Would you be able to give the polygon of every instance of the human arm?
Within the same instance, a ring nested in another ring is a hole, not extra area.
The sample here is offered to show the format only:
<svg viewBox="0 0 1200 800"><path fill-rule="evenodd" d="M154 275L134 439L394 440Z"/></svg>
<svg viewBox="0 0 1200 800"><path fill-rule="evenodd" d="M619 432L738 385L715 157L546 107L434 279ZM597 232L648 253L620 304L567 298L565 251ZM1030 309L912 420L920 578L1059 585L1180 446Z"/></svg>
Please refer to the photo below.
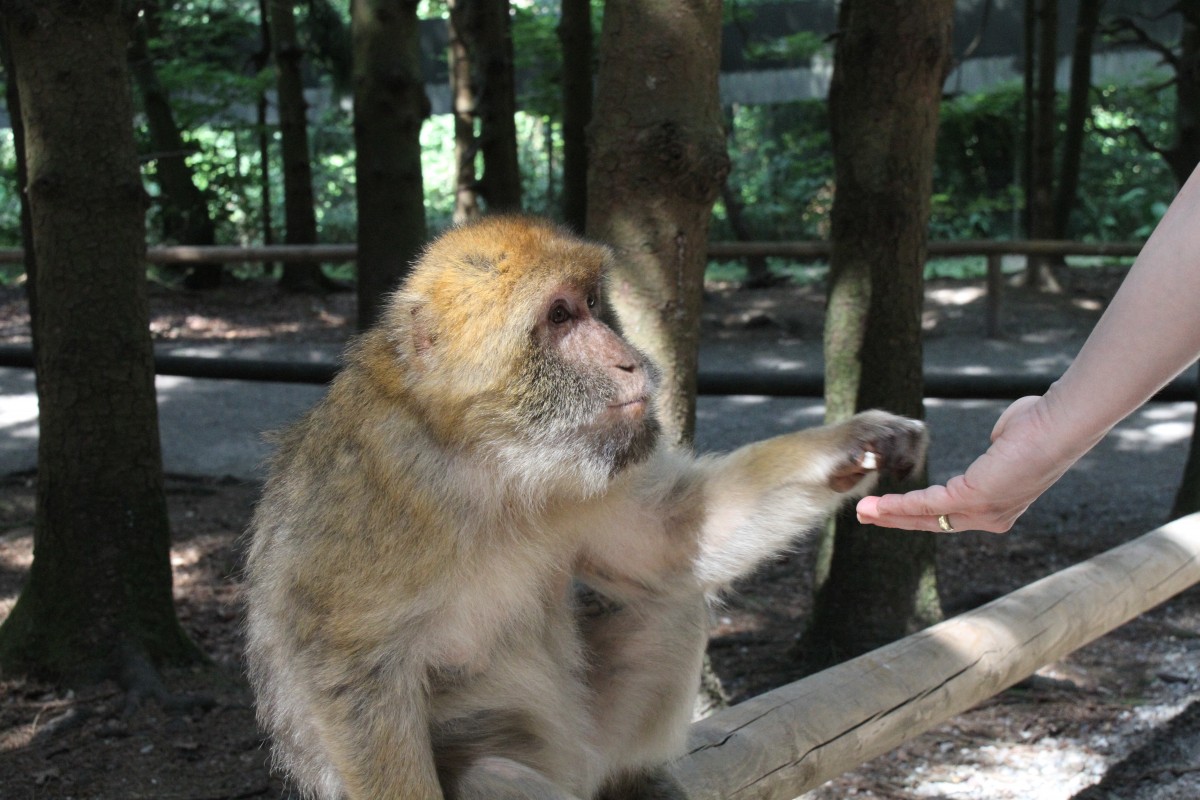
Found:
<svg viewBox="0 0 1200 800"><path fill-rule="evenodd" d="M956 530L1007 531L1019 515L1117 423L1141 405L1200 355L1200 193L1200 168L1186 182L1142 250L1118 292L1069 368L1044 396L1018 399L1001 417L993 431L991 447L961 474L940 485L900 495L862 498L857 507L860 521L894 528L939 531L938 515L947 515Z"/></svg>

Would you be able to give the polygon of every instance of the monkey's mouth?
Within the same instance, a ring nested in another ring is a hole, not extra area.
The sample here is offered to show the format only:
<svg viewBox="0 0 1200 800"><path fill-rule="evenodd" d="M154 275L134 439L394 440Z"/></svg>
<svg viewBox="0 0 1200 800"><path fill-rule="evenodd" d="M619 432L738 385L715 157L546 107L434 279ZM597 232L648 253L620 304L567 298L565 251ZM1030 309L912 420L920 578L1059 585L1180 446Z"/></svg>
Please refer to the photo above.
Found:
<svg viewBox="0 0 1200 800"><path fill-rule="evenodd" d="M648 397L643 396L638 398L612 403L608 405L608 410L612 413L633 416L640 416L645 413L649 401Z"/></svg>

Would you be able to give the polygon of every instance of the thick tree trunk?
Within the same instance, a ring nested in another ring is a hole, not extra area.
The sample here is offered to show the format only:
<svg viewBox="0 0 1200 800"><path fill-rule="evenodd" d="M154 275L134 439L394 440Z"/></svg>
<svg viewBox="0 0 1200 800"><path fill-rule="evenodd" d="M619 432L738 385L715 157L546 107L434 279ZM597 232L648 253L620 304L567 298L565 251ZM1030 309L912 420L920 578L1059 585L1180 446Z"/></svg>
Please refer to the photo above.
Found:
<svg viewBox="0 0 1200 800"><path fill-rule="evenodd" d="M209 212L207 199L195 184L193 174L185 159L189 151L175 121L167 93L158 79L149 46L150 33L156 25L155 4L148 4L135 28L129 59L132 72L140 93L154 158L156 178L159 185L164 239L172 243L203 246L215 244L215 227ZM222 264L202 263L188 267L185 282L188 288L199 290L217 288L221 284L223 276Z"/></svg>
<svg viewBox="0 0 1200 800"><path fill-rule="evenodd" d="M659 411L668 435L678 441L690 441L693 433L700 310L711 208L729 171L717 87L721 6L720 0L608 0L603 23L588 180L588 233L617 249L616 269L609 297L629 338L664 370Z"/></svg>
<svg viewBox="0 0 1200 800"><path fill-rule="evenodd" d="M420 128L429 111L420 71L417 0L353 0L354 80L358 257L357 261L358 323L361 329L373 324L385 295L395 288L422 247L427 236L421 163Z"/></svg>
<svg viewBox="0 0 1200 800"><path fill-rule="evenodd" d="M563 146L562 213L564 222L580 233L586 230L588 153L586 131L591 119L593 96L593 32L590 0L562 0L558 34L561 45L563 62L562 79L562 136Z"/></svg>
<svg viewBox="0 0 1200 800"><path fill-rule="evenodd" d="M934 151L942 82L949 62L953 0L931 0L902 4L879 0L843 0L829 103L837 185L832 218L832 254L825 348L827 421L834 422L864 408L883 408L918 418L922 416L922 358L920 321ZM895 534L857 524L851 510L840 517L824 581L818 587L813 619L802 644L806 663L820 665L861 653L909 634L941 618L934 574L935 538L929 534Z"/></svg>
<svg viewBox="0 0 1200 800"><path fill-rule="evenodd" d="M0 629L0 668L6 675L30 674L81 681L144 675L146 663L187 662L199 656L176 621L172 598L168 523L162 473L144 271L144 194L139 174L132 128L132 104L127 63L128 26L117 1L82 4L68 0L6 3L1 16L22 103L37 296L34 334L38 378L40 435L33 566L18 602Z"/></svg>
<svg viewBox="0 0 1200 800"><path fill-rule="evenodd" d="M1066 240L1070 216L1076 204L1086 124L1090 120L1091 68L1094 41L1104 0L1080 0L1072 60L1068 107L1059 178L1054 205L1053 229L1050 238Z"/></svg>
<svg viewBox="0 0 1200 800"><path fill-rule="evenodd" d="M456 146L460 172L456 190L461 193L473 186L489 211L517 211L522 205L521 176L518 163L515 118L516 108L514 63L509 0L454 0L450 4L453 76L455 90ZM469 121L472 135L477 119L479 131L472 148L467 145L467 107L475 117ZM471 215L470 198L467 194L456 205L456 215ZM474 182L474 158L477 151L482 155L483 174ZM469 76L471 99L462 90L461 79Z"/></svg>
<svg viewBox="0 0 1200 800"><path fill-rule="evenodd" d="M285 244L313 244L317 242L317 230L307 131L307 104L304 98L300 66L303 53L297 41L293 0L270 0L270 22L277 73L277 86L283 167L285 219ZM280 285L289 291L306 292L321 291L329 288L318 263L294 263L284 265Z"/></svg>

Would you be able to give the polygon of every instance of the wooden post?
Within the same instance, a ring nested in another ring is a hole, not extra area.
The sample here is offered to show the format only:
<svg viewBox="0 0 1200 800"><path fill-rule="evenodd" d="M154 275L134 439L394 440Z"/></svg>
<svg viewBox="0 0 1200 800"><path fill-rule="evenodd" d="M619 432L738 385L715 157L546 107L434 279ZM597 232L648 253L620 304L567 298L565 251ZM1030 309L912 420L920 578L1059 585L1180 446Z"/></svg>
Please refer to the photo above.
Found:
<svg viewBox="0 0 1200 800"><path fill-rule="evenodd" d="M693 725L688 753L673 767L690 800L792 798L886 751L969 708L1200 581L1200 513L1167 524L1131 542L1031 584L993 602L873 652L729 708Z"/></svg>
<svg viewBox="0 0 1200 800"><path fill-rule="evenodd" d="M986 325L987 337L994 339L1000 337L1000 310L1003 286L1002 263L1003 254L998 253L989 253L986 257Z"/></svg>

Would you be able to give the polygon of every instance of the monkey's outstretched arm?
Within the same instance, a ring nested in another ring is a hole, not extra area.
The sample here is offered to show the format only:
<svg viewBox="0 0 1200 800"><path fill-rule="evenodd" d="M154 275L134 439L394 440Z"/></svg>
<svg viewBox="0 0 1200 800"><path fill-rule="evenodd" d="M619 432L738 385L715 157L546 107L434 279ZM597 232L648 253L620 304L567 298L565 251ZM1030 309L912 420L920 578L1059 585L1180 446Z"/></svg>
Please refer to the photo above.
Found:
<svg viewBox="0 0 1200 800"><path fill-rule="evenodd" d="M604 532L588 533L580 570L585 579L618 599L631 600L638 594L669 592L673 588L713 590L725 586L823 520L845 500L868 491L880 471L906 476L923 462L927 436L922 423L873 410L859 414L844 423L801 431L747 445L725 456L692 460L661 453L629 477L628 489L608 500Z"/></svg>

